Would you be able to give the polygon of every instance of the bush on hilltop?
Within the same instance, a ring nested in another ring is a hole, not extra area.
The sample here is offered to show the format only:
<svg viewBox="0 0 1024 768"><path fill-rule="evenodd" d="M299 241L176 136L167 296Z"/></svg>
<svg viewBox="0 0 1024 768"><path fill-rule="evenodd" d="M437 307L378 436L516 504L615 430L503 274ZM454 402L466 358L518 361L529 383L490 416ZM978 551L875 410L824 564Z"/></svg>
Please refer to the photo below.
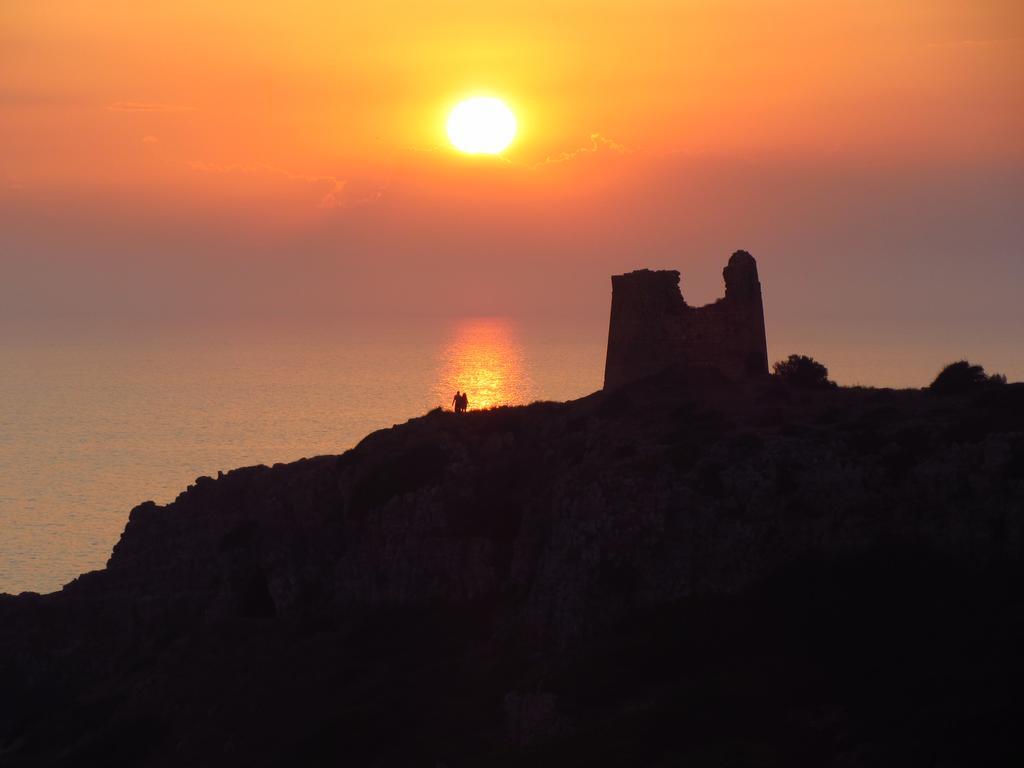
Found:
<svg viewBox="0 0 1024 768"><path fill-rule="evenodd" d="M960 360L944 367L929 387L930 391L939 394L958 394L977 390L993 385L1001 385L1006 383L1006 377L1000 374L987 375L983 366L971 364L966 360Z"/></svg>
<svg viewBox="0 0 1024 768"><path fill-rule="evenodd" d="M828 370L826 366L808 356L791 354L787 359L775 362L772 368L773 374L794 387L806 389L828 388L835 387L835 383L828 379Z"/></svg>

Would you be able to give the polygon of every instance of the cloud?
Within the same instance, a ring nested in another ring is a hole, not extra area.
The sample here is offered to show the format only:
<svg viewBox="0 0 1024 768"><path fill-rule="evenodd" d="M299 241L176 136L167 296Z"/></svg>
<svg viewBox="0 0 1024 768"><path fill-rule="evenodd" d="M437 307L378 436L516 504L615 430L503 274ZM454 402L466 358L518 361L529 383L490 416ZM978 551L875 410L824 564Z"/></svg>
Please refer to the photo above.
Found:
<svg viewBox="0 0 1024 768"><path fill-rule="evenodd" d="M145 135L141 140L142 144L152 145L158 143L159 141L158 137L151 135Z"/></svg>
<svg viewBox="0 0 1024 768"><path fill-rule="evenodd" d="M1017 46L1024 41L1024 37L1018 36L1005 36L1003 37L977 38L970 38L956 39L933 42L928 44L929 47L979 47L1006 46Z"/></svg>
<svg viewBox="0 0 1024 768"><path fill-rule="evenodd" d="M316 191L317 201L316 207L323 209L342 209L361 204L369 203L380 199L383 191L380 187L352 184L350 180L331 175L304 174L261 164L231 164L227 165L200 161L190 161L187 166L195 172L229 175L263 176L308 185Z"/></svg>
<svg viewBox="0 0 1024 768"><path fill-rule="evenodd" d="M64 91L29 88L13 88L4 86L0 88L0 106L18 108L78 106L81 102L81 98L75 94Z"/></svg>
<svg viewBox="0 0 1024 768"><path fill-rule="evenodd" d="M107 108L108 111L121 112L183 112L192 111L193 107L152 102L120 101L110 104Z"/></svg>
<svg viewBox="0 0 1024 768"><path fill-rule="evenodd" d="M618 154L631 154L634 150L619 143L605 136L598 132L590 133L590 143L574 150L547 157L540 165L568 162L581 156L597 154L599 152L606 151Z"/></svg>
<svg viewBox="0 0 1024 768"><path fill-rule="evenodd" d="M319 207L329 209L343 207L345 204L344 194L347 184L346 180L339 180L332 177L323 179L331 186L321 199Z"/></svg>

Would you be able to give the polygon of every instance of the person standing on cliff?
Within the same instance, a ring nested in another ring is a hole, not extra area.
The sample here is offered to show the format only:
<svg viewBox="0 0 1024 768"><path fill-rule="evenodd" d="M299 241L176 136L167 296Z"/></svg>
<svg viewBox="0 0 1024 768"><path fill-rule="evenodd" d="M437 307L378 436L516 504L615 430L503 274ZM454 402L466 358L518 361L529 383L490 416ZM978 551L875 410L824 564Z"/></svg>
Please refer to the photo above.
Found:
<svg viewBox="0 0 1024 768"><path fill-rule="evenodd" d="M456 414L462 412L463 396L461 392L457 390L453 398L452 405L453 403L453 409Z"/></svg>
<svg viewBox="0 0 1024 768"><path fill-rule="evenodd" d="M462 393L460 397L461 412L464 413L468 410L468 393Z"/></svg>

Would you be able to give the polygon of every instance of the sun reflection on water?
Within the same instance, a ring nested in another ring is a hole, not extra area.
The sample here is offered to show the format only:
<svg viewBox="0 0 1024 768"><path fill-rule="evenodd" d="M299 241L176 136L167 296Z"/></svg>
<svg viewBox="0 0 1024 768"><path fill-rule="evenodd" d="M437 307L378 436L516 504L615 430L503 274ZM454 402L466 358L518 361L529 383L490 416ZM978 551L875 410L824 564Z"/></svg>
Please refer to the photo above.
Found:
<svg viewBox="0 0 1024 768"><path fill-rule="evenodd" d="M458 321L440 353L437 393L440 402L446 409L451 409L453 396L456 390L468 393L469 409L481 409L502 405L513 405L527 403L532 399L532 388L526 369L522 347L514 323L506 318L474 318Z"/></svg>

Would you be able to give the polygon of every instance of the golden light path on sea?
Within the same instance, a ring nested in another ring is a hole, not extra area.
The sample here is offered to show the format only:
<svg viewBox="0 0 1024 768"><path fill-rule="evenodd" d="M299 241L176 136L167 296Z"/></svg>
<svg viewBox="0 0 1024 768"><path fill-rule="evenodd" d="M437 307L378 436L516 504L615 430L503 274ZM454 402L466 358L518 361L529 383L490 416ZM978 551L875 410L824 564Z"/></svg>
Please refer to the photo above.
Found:
<svg viewBox="0 0 1024 768"><path fill-rule="evenodd" d="M436 391L439 401L446 409L450 409L453 395L457 390L468 394L470 410L482 409L503 405L514 405L528 403L533 399L532 386L524 361L523 349L514 324L504 318L474 318L460 321L455 327L440 352Z"/></svg>

